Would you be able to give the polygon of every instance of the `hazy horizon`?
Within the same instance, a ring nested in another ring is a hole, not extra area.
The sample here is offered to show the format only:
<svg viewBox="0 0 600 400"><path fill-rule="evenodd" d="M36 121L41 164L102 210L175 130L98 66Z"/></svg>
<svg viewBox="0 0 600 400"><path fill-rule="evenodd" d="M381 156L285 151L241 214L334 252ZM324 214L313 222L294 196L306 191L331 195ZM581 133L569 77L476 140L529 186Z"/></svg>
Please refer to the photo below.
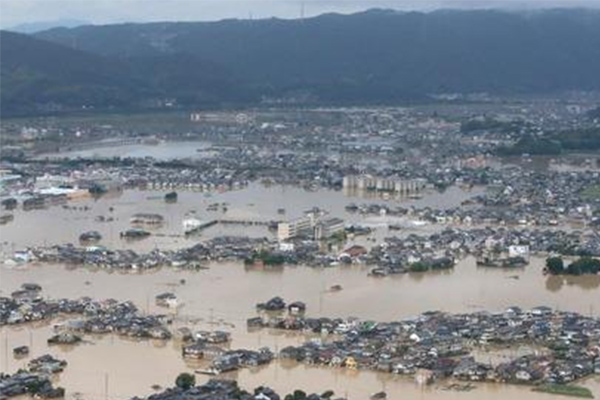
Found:
<svg viewBox="0 0 600 400"><path fill-rule="evenodd" d="M346 14L359 12L374 8L391 9L401 11L433 11L437 9L489 9L530 10L550 8L600 8L600 0L530 0L526 1L516 0L349 0L190 0L99 0L92 1L81 0L0 0L0 24L3 29L10 29L25 25L71 26L81 24L108 24L130 22L139 23L165 21L214 21L226 19L259 19L275 17L289 19L304 17L311 17L332 12Z"/></svg>

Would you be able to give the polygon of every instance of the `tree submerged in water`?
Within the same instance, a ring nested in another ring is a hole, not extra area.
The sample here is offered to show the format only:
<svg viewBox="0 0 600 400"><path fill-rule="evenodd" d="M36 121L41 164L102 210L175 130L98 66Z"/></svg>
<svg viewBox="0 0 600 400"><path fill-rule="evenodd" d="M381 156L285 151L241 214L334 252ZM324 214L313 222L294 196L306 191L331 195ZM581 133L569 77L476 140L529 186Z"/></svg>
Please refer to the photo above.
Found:
<svg viewBox="0 0 600 400"><path fill-rule="evenodd" d="M565 270L564 265L563 259L560 257L550 257L546 259L546 269L550 274L555 275L563 274Z"/></svg>
<svg viewBox="0 0 600 400"><path fill-rule="evenodd" d="M307 397L306 393L304 391L300 390L296 390L292 393L294 394L289 394L285 396L284 400L305 400Z"/></svg>
<svg viewBox="0 0 600 400"><path fill-rule="evenodd" d="M565 266L562 257L550 257L546 259L546 271L553 275L575 275L596 274L600 273L600 260L590 257L583 257L573 262L566 267Z"/></svg>
<svg viewBox="0 0 600 400"><path fill-rule="evenodd" d="M195 376L189 373L182 373L177 376L175 383L176 387L181 388L179 389L187 390L195 386L196 382Z"/></svg>

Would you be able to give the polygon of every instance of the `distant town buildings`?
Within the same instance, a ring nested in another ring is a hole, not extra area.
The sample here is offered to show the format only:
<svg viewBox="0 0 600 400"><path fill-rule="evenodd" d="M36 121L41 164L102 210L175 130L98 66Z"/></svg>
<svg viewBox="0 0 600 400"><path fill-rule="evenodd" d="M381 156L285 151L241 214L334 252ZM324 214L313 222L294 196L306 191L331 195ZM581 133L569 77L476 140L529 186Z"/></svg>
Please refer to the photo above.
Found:
<svg viewBox="0 0 600 400"><path fill-rule="evenodd" d="M190 113L190 122L207 123L235 123L243 125L251 123L254 121L254 116L244 113L235 113L207 112L196 112L198 111Z"/></svg>
<svg viewBox="0 0 600 400"><path fill-rule="evenodd" d="M348 175L343 178L343 185L344 189L391 192L404 194L408 195L417 193L423 190L426 186L427 182L423 179L404 179L392 177L390 178L385 178L375 177L371 175Z"/></svg>

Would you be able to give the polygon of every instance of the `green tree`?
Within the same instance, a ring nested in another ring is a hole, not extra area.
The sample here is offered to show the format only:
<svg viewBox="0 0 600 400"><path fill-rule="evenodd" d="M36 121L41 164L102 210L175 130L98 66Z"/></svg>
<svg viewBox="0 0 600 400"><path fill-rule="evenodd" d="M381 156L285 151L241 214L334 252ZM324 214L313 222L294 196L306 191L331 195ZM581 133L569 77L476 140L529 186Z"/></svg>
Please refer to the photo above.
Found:
<svg viewBox="0 0 600 400"><path fill-rule="evenodd" d="M295 390L293 394L293 396L294 400L305 400L307 396L305 392L301 390Z"/></svg>
<svg viewBox="0 0 600 400"><path fill-rule="evenodd" d="M412 264L411 264L409 268L409 271L414 272L425 272L429 270L429 268L426 263L420 262L416 262Z"/></svg>
<svg viewBox="0 0 600 400"><path fill-rule="evenodd" d="M570 264L567 268L567 273L573 275L592 274L596 274L600 272L600 260L595 259L590 257L583 257Z"/></svg>
<svg viewBox="0 0 600 400"><path fill-rule="evenodd" d="M564 273L565 271L563 259L560 257L550 257L546 259L546 268L549 273L553 275L559 275Z"/></svg>
<svg viewBox="0 0 600 400"><path fill-rule="evenodd" d="M177 377L175 381L175 384L178 388L186 390L191 388L195 386L196 382L196 380L194 375L189 373L182 373L177 376Z"/></svg>

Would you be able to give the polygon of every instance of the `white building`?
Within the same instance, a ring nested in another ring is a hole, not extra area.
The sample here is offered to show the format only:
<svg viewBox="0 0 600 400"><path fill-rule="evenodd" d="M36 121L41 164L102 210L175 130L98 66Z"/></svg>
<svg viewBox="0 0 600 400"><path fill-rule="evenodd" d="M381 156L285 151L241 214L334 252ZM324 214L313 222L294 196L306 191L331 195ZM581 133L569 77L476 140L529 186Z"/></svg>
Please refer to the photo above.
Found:
<svg viewBox="0 0 600 400"><path fill-rule="evenodd" d="M528 245L512 245L508 247L509 258L510 257L516 257L518 256L527 258L529 256L529 252L530 250Z"/></svg>
<svg viewBox="0 0 600 400"><path fill-rule="evenodd" d="M345 227L343 219L337 218L321 219L327 214L323 211L318 209L314 209L306 212L305 216L289 221L279 223L277 235L279 241L283 241L300 236L306 236L318 240L330 237L334 234L343 231Z"/></svg>
<svg viewBox="0 0 600 400"><path fill-rule="evenodd" d="M313 220L310 216L306 216L300 218L285 222L280 222L278 225L278 238L280 241L287 240L287 239L305 234L309 234L310 235L313 229Z"/></svg>
<svg viewBox="0 0 600 400"><path fill-rule="evenodd" d="M376 191L393 192L405 194L413 194L423 190L426 186L426 181L423 179L404 179L392 177L390 178L380 178L369 175L350 175L343 178L343 186L345 189L349 189L371 191Z"/></svg>

